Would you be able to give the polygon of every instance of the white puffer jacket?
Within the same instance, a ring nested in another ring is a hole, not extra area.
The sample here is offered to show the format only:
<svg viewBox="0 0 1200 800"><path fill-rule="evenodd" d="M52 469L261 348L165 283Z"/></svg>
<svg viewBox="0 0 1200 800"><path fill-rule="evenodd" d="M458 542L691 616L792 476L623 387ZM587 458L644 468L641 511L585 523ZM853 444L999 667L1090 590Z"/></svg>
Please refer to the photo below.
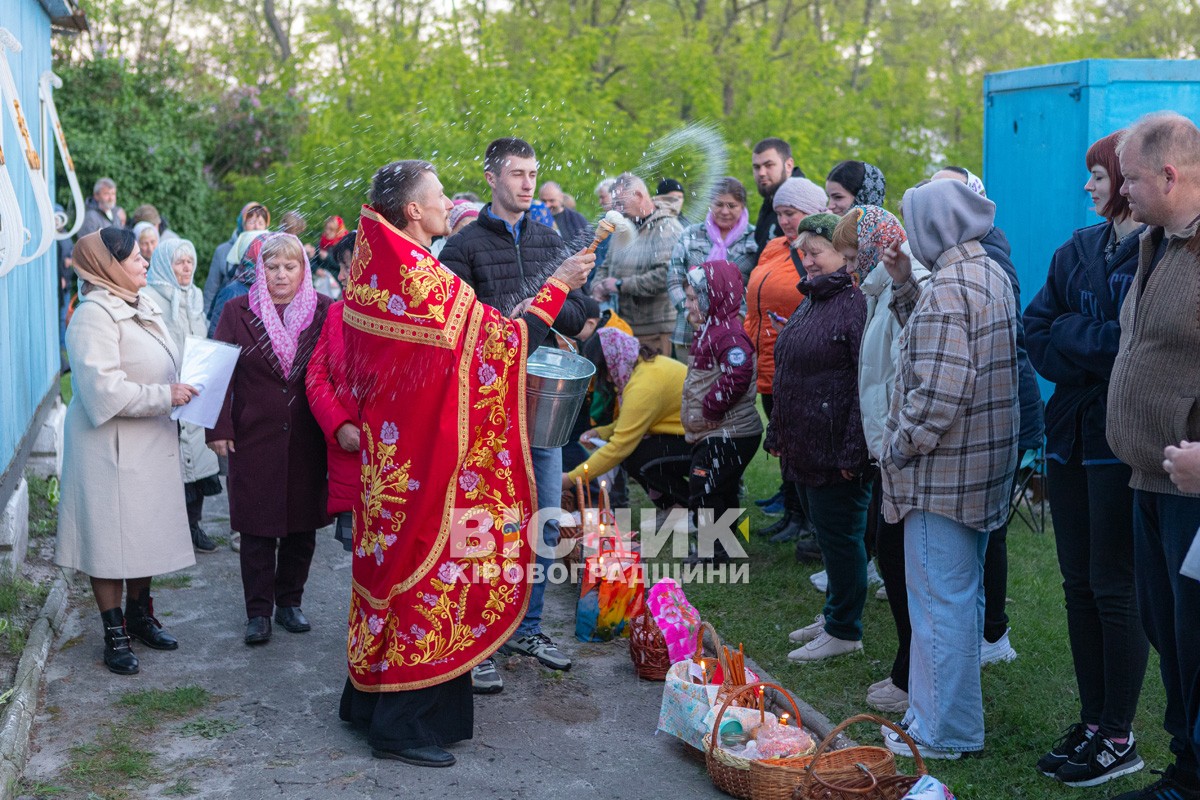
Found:
<svg viewBox="0 0 1200 800"><path fill-rule="evenodd" d="M886 427L895 377L899 349L897 340L902 326L891 309L893 281L882 264L877 264L860 286L867 299L867 316L861 346L859 380L860 407L863 419L863 430L871 457L877 461L883 456ZM931 273L912 257L912 278L920 285L925 283ZM911 257L908 242L901 247Z"/></svg>

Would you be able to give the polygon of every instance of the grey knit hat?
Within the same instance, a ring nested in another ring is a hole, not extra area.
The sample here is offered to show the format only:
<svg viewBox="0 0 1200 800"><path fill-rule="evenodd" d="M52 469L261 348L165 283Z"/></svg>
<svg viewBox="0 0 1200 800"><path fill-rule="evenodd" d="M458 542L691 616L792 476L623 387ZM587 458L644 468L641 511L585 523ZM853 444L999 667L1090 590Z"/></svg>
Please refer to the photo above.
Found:
<svg viewBox="0 0 1200 800"><path fill-rule="evenodd" d="M789 206L807 214L819 213L827 210L827 198L825 190L807 178L792 177L786 180L776 191L773 202L773 207L777 209L782 206Z"/></svg>

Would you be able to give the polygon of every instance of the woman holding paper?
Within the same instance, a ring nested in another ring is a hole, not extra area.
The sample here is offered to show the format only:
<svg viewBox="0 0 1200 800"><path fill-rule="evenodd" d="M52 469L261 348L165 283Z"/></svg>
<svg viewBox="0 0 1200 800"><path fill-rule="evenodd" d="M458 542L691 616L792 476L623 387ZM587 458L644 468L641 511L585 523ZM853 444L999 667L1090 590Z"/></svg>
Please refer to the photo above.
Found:
<svg viewBox="0 0 1200 800"><path fill-rule="evenodd" d="M206 338L207 323L203 311L202 290L194 285L193 279L196 262L196 251L192 242L182 239L171 239L161 243L151 256L146 285L140 293L154 302L163 312L163 321L179 353L185 353L185 341L188 336ZM193 547L199 553L214 553L218 547L200 526L204 498L221 493L221 485L218 477L219 467L216 455L206 446L202 427L182 421L179 434L186 505Z"/></svg>
<svg viewBox="0 0 1200 800"><path fill-rule="evenodd" d="M271 638L271 616L288 631L298 633L312 629L300 606L315 546L315 531L331 522L326 510L326 451L323 433L312 413L306 393L307 370L331 301L315 291L304 245L292 234L275 233L264 236L249 294L230 300L222 313L214 339L242 347L220 418L206 435L210 448L229 459L228 485L232 528L242 533L240 556L247 617L244 640L248 645L264 643Z"/></svg>
<svg viewBox="0 0 1200 800"><path fill-rule="evenodd" d="M180 357L157 305L138 294L146 284L146 265L131 231L112 226L80 238L74 250L74 268L80 280L80 302L67 329L67 351L71 359L73 396L66 415L56 564L88 574L105 629L104 663L115 674L135 674L140 666L129 644L132 637L155 649L174 650L179 645L154 616L150 591L151 577L189 567L196 562L188 539L177 425L168 417L173 407L187 404L197 393L193 387L176 382ZM126 598L125 613L120 609L123 592Z"/></svg>

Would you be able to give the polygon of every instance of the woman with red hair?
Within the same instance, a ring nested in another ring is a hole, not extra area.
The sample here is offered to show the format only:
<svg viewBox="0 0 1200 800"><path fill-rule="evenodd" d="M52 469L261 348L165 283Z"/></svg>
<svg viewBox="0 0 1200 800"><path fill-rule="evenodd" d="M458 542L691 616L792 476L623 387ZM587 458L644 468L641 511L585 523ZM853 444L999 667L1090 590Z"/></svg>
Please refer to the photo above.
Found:
<svg viewBox="0 0 1200 800"><path fill-rule="evenodd" d="M1147 662L1148 644L1139 618L1134 585L1131 471L1109 448L1105 433L1108 384L1121 337L1119 312L1137 271L1140 226L1131 216L1116 150L1121 130L1095 142L1085 155L1090 177L1084 187L1103 222L1077 230L1053 257L1046 282L1024 314L1028 354L1037 372L1056 385L1045 411L1048 492L1065 595L1069 637L1080 696L1081 716L1037 763L1039 772L1073 786L1093 786L1142 768L1131 728Z"/></svg>

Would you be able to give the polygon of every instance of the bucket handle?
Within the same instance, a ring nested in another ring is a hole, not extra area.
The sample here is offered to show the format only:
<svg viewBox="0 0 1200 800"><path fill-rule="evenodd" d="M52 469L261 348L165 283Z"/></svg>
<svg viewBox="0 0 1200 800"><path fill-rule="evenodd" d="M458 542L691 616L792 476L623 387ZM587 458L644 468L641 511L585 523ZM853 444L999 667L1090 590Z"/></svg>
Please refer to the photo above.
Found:
<svg viewBox="0 0 1200 800"><path fill-rule="evenodd" d="M571 338L566 336L552 326L551 326L550 330L556 335L561 342L565 344L571 353L578 355L578 350Z"/></svg>

